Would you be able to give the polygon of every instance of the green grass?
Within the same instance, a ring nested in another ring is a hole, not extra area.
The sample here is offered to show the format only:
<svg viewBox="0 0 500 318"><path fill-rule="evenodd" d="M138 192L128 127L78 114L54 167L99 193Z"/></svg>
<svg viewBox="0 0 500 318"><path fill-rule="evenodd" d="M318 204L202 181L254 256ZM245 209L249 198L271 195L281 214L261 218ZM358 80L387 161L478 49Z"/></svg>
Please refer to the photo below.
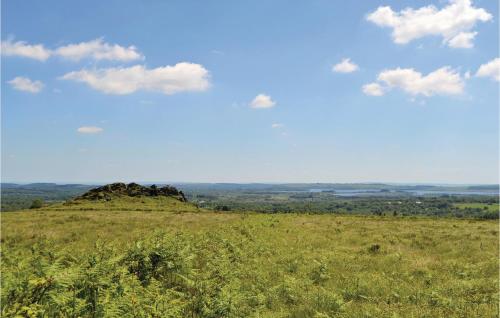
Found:
<svg viewBox="0 0 500 318"><path fill-rule="evenodd" d="M81 199L74 200L61 204L51 205L37 211L121 211L138 211L175 212L195 212L200 211L194 204L182 202L173 197L157 196L159 197L139 197L115 196L115 198L109 201L100 200L92 201Z"/></svg>
<svg viewBox="0 0 500 318"><path fill-rule="evenodd" d="M51 206L43 210L2 213L2 316L10 316L15 314L49 316L192 317L498 317L498 224L494 221L451 219L318 215L295 214L213 213L170 199L129 198L109 202Z"/></svg>

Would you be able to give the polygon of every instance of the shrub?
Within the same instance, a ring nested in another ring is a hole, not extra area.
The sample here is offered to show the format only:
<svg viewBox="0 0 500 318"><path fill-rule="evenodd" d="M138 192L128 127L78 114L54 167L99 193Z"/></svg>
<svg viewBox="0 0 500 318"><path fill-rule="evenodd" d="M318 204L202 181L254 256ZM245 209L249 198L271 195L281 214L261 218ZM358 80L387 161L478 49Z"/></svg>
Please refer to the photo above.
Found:
<svg viewBox="0 0 500 318"><path fill-rule="evenodd" d="M378 244L372 244L368 249L369 252L374 254L380 252L381 246Z"/></svg>
<svg viewBox="0 0 500 318"><path fill-rule="evenodd" d="M36 209L40 208L44 206L44 202L43 199L36 199L34 200L33 200L31 204L30 209Z"/></svg>

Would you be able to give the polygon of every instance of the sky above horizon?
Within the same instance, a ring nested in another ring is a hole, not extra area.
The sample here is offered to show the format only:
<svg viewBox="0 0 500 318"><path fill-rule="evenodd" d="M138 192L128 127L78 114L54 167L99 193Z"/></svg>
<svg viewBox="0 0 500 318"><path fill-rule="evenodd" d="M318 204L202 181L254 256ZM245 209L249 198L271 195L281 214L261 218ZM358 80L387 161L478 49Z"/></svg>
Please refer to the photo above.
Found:
<svg viewBox="0 0 500 318"><path fill-rule="evenodd" d="M2 68L1 73L2 133L1 182L103 182L124 181L179 182L377 182L470 184L499 183L499 82L500 78L498 1L471 0L431 1L342 1L318 0L301 2L275 1L62 1L8 1L2 1Z"/></svg>

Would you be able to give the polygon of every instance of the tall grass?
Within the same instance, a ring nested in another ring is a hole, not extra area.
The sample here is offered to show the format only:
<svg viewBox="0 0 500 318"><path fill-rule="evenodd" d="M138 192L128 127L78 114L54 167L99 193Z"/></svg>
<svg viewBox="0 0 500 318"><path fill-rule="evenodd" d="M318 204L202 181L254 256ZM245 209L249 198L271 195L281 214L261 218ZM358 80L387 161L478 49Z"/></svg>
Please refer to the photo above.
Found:
<svg viewBox="0 0 500 318"><path fill-rule="evenodd" d="M448 219L311 215L275 215L192 212L121 211L113 211L73 211L53 210L7 213L2 214L2 316L53 317L407 317L498 317L498 228L496 222Z"/></svg>

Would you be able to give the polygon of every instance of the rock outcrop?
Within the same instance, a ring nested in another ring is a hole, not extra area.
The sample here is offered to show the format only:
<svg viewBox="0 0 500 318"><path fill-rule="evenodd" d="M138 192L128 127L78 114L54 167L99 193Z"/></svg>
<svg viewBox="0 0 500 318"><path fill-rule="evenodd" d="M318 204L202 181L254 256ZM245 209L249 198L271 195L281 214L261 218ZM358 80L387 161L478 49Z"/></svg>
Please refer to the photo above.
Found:
<svg viewBox="0 0 500 318"><path fill-rule="evenodd" d="M144 196L154 197L159 196L165 196L174 197L183 202L188 202L183 193L183 192L172 186L157 187L156 185L147 186L143 186L136 183L131 183L127 184L123 183L113 183L92 189L76 199L93 200L110 200L118 196L129 196L133 197Z"/></svg>

